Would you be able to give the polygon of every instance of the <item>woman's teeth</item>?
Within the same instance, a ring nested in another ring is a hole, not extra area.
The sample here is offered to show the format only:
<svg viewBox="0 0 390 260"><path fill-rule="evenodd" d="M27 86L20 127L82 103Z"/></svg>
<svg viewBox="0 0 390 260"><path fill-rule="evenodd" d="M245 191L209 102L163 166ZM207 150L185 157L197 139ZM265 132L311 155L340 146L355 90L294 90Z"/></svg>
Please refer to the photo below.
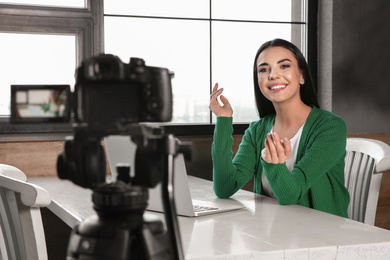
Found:
<svg viewBox="0 0 390 260"><path fill-rule="evenodd" d="M274 86L270 87L271 90L275 90L287 87L284 85L277 85L279 86Z"/></svg>

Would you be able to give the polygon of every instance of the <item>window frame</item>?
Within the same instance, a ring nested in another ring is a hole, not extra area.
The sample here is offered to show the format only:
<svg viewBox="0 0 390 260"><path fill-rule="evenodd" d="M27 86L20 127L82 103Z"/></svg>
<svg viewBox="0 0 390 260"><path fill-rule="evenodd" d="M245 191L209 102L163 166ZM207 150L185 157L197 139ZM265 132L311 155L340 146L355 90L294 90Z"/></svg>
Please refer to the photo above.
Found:
<svg viewBox="0 0 390 260"><path fill-rule="evenodd" d="M44 34L51 33L71 34L76 36L76 62L79 66L82 60L104 52L104 25L103 0L86 0L86 9L53 7L32 6L0 4L0 31L5 32L28 33L40 33ZM0 132L3 140L54 140L62 139L66 136L72 134L72 128L71 123L10 124L8 117L0 117ZM314 82L317 83L317 30L318 0L306 1L307 10L305 11L306 21L306 29L305 36L307 39L307 51L308 63L311 70ZM214 123L194 124L163 124L165 131L180 136L189 136L212 135L214 130ZM234 134L243 134L250 123L235 123L233 126Z"/></svg>

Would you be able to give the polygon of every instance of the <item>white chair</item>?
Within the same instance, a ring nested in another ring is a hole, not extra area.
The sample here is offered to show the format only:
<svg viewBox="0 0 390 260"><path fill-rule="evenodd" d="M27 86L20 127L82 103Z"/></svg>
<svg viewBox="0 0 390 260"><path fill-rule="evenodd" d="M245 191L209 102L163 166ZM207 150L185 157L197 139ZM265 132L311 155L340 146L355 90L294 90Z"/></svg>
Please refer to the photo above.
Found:
<svg viewBox="0 0 390 260"><path fill-rule="evenodd" d="M48 259L46 244L40 209L40 207L45 207L50 204L51 200L49 193L45 190L33 184L26 182L27 178L23 172L12 166L0 164L0 255L0 259L5 260L10 259L25 260L23 259L36 260Z"/></svg>
<svg viewBox="0 0 390 260"><path fill-rule="evenodd" d="M345 185L349 191L351 200L348 210L349 218L358 221L368 224L374 225L379 194L381 183L382 175L384 171L390 170L390 146L383 142L377 140L361 138L347 138L347 144L346 148L347 152L345 159Z"/></svg>

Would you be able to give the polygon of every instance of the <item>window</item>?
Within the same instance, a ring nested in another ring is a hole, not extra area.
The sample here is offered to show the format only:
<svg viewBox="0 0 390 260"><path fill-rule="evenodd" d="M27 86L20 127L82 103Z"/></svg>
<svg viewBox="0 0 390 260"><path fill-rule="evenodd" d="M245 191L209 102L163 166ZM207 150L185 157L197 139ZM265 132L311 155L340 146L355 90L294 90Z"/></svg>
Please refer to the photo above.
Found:
<svg viewBox="0 0 390 260"><path fill-rule="evenodd" d="M127 0L72 0L68 1L52 0L0 0L0 38L2 45L0 66L3 72L11 68L5 64L13 64L13 73L0 79L0 130L4 133L27 133L69 131L69 127L61 125L42 126L32 125L15 126L8 123L9 109L9 85L13 82L21 84L27 83L74 84L74 71L83 59L105 52L119 56L123 62L129 62L130 57L143 58L148 66L166 67L176 74L172 81L174 98L174 113L173 128L178 124L195 124L199 126L208 126L215 121L208 108L209 94L216 81L222 86L234 109L234 121L238 126L242 122L247 123L258 118L253 95L252 68L253 57L259 46L265 41L278 37L292 41L304 52L313 63L312 68L316 68L316 21L317 9L312 7L316 1L298 0L245 0L241 1L225 0L145 0L141 1ZM21 55L30 61L30 69L44 70L59 68L63 74L54 78L44 77L33 79L20 60ZM32 56L39 52L48 52L50 45L55 48L61 48L61 53L53 49L57 56L47 55L45 59ZM14 48L17 42L29 43L24 47ZM45 68L39 62L52 65ZM22 54L21 49L30 49ZM23 73L24 77L14 76ZM4 47L6 43L13 47ZM199 128L193 131L199 132Z"/></svg>
<svg viewBox="0 0 390 260"><path fill-rule="evenodd" d="M0 115L5 116L10 116L10 110L9 103L10 97L10 85L15 84L67 84L73 86L75 81L74 78L74 73L76 65L76 60L75 35L54 35L10 33L0 33L0 40L1 44L0 55L2 62L0 62L0 70L2 74L0 92Z"/></svg>
<svg viewBox="0 0 390 260"><path fill-rule="evenodd" d="M283 38L293 42L305 53L307 41L306 32L306 20L305 1L297 0L288 1L284 0L273 1L255 0L236 1L230 0L190 0L186 1L174 0L145 0L141 2L132 0L113 0L104 2L104 32L105 52L117 55L126 63L130 57L143 58L147 65L165 67L175 72L175 77L172 81L174 98L174 106L173 123L211 123L215 121L208 110L209 94L216 81L225 89L225 94L233 106L235 123L248 122L258 119L257 111L254 100L252 67L255 54L260 45L266 41L276 38Z"/></svg>
<svg viewBox="0 0 390 260"><path fill-rule="evenodd" d="M101 35L102 26L99 12L102 7L102 1L61 1L50 1L50 7L41 5L47 5L48 1L9 0L11 1L0 1L0 39L2 43L0 53L1 58L0 67L2 74L0 81L0 128L2 133L19 133L69 131L69 126L62 124L54 125L12 125L8 123L10 111L10 84L65 84L74 85L74 78L75 70L82 60L102 52ZM32 1L35 5L29 5Z"/></svg>

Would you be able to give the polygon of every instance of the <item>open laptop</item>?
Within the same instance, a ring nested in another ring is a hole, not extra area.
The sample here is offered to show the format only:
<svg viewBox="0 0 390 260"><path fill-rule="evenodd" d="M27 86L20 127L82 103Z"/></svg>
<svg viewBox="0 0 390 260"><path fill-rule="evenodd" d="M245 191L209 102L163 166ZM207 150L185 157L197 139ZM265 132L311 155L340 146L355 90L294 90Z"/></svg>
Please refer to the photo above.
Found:
<svg viewBox="0 0 390 260"><path fill-rule="evenodd" d="M184 158L182 154L178 154L174 160L174 190L176 213L181 216L194 217L241 209L245 207L236 201L234 201L223 199L218 199L211 201L207 201L193 200L191 196L190 190ZM136 145L131 140L129 136L110 136L105 138L105 145L110 168L114 182L116 179L116 164L128 164L133 170L136 150ZM149 198L147 210L160 212L164 212L161 195L161 184L159 184L154 188L149 190Z"/></svg>

